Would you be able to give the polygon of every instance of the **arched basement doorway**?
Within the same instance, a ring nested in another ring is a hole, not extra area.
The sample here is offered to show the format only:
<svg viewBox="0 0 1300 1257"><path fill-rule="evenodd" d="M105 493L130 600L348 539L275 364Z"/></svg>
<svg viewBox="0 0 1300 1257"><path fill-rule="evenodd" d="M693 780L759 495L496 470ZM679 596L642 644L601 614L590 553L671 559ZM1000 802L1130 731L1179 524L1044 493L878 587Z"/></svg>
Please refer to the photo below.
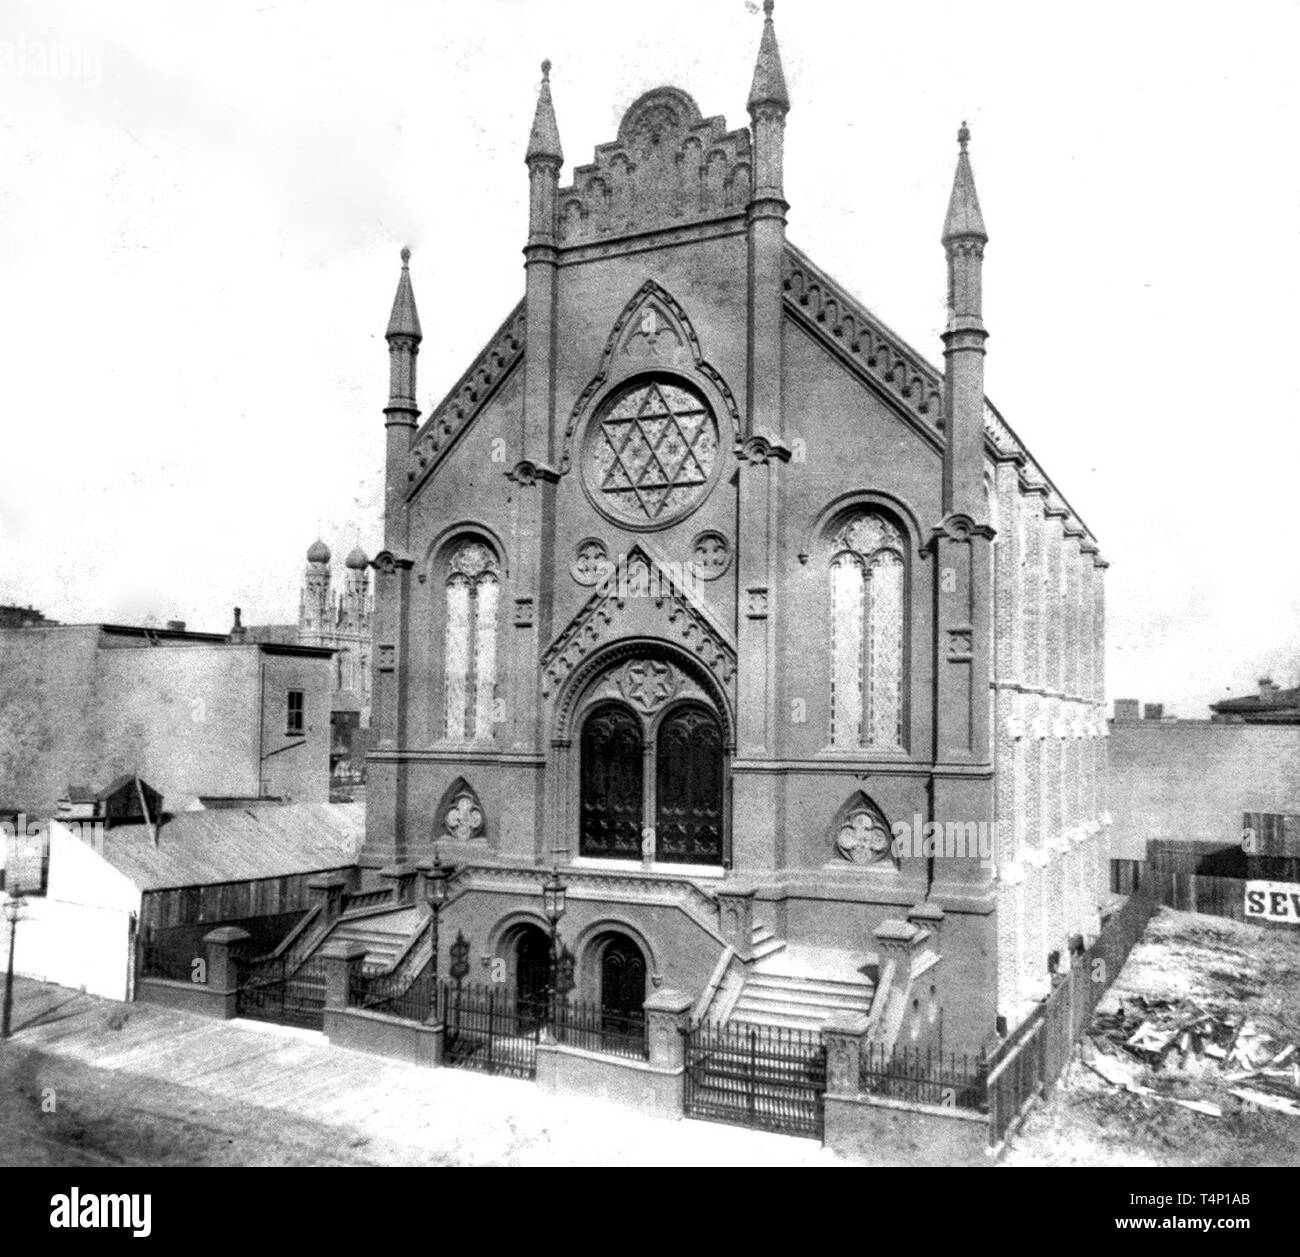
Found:
<svg viewBox="0 0 1300 1257"><path fill-rule="evenodd" d="M515 982L517 999L521 1014L528 1017L543 1016L550 978L550 941L546 933L535 925L526 924L519 929L515 944Z"/></svg>
<svg viewBox="0 0 1300 1257"><path fill-rule="evenodd" d="M646 964L644 956L637 944L624 934L611 932L601 944L599 972L600 978L600 1003L603 1021L607 1030L620 1030L644 1019L643 1007L646 996Z"/></svg>

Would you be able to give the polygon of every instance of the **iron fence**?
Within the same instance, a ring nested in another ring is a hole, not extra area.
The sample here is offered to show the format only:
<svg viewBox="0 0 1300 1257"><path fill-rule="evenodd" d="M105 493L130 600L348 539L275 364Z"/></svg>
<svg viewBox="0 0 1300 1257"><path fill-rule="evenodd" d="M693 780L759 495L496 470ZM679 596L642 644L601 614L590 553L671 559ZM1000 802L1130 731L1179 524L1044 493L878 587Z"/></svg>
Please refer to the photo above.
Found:
<svg viewBox="0 0 1300 1257"><path fill-rule="evenodd" d="M1043 1053L1045 1038L1043 1019L1034 1019L1026 1033L1017 1037L1012 1047L988 1073L987 1090L991 1145L996 1147L1002 1143L1011 1128L1042 1089L1045 1070Z"/></svg>
<svg viewBox="0 0 1300 1257"><path fill-rule="evenodd" d="M536 1049L543 1017L539 1017L537 1001L519 998L514 991L500 984L470 984L443 981L438 987L438 1011L444 1026L443 1064L489 1073L531 1079L536 1075Z"/></svg>
<svg viewBox="0 0 1300 1257"><path fill-rule="evenodd" d="M1025 1113L1033 1099L1053 1087L1070 1058L1075 1043L1086 1030L1098 1003L1119 973L1158 905L1144 878L1142 892L1130 895L1123 905L1106 920L1093 946L1075 955L1069 971L1055 979L1052 991L1014 1035L1000 1046L989 1060L989 1099L991 1142L997 1148Z"/></svg>
<svg viewBox="0 0 1300 1257"><path fill-rule="evenodd" d="M824 1134L824 1095L826 1088L826 1050L819 1033L740 1023L721 1024L700 1022L686 1032L684 1105L687 1116L821 1139Z"/></svg>
<svg viewBox="0 0 1300 1257"><path fill-rule="evenodd" d="M370 972L361 969L352 974L349 981L349 1006L421 1023L429 1021L436 1011L436 992L432 975L427 972L419 974L414 978L386 971Z"/></svg>
<svg viewBox="0 0 1300 1257"><path fill-rule="evenodd" d="M237 1012L241 1016L317 1030L323 1030L326 976L324 962L319 959L309 961L292 971L282 956L254 962L239 959L239 980L236 998Z"/></svg>
<svg viewBox="0 0 1300 1257"><path fill-rule="evenodd" d="M610 1012L594 1002L557 1000L550 1019L556 1042L587 1051L636 1059L648 1059L649 1053L644 1012Z"/></svg>
<svg viewBox="0 0 1300 1257"><path fill-rule="evenodd" d="M904 1047L888 1051L880 1044L865 1044L860 1057L859 1087L862 1093L889 1098L982 1112L987 1110L988 1063L982 1054L971 1055Z"/></svg>

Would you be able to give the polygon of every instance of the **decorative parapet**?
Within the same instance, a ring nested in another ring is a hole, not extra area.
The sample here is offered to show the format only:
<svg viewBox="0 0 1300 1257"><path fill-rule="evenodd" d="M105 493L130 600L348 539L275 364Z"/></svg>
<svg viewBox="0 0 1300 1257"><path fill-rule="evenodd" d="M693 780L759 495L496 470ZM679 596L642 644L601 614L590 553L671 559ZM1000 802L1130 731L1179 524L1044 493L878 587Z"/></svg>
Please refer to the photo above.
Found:
<svg viewBox="0 0 1300 1257"><path fill-rule="evenodd" d="M445 454L454 439L478 414L504 378L524 355L525 302L521 301L507 318L459 381L416 434L407 460L408 497L413 495Z"/></svg>
<svg viewBox="0 0 1300 1257"><path fill-rule="evenodd" d="M667 87L648 92L631 105L621 121L617 140L597 146L591 163L573 169L573 183L557 192L559 239L563 247L610 239L636 232L709 220L745 212L752 195L751 137L747 127L728 132L724 117L703 117L693 98L678 89Z"/></svg>
<svg viewBox="0 0 1300 1257"><path fill-rule="evenodd" d="M783 285L787 306L866 374L884 393L898 400L930 435L941 432L943 424L943 384L941 374L795 249L788 247L783 259Z"/></svg>

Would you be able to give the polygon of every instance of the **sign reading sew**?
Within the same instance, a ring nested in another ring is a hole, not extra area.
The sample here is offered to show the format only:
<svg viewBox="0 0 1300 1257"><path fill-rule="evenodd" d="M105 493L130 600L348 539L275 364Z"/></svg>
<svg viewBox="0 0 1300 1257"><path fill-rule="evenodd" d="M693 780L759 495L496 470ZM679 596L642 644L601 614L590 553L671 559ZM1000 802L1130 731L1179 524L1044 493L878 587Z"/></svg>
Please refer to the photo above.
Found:
<svg viewBox="0 0 1300 1257"><path fill-rule="evenodd" d="M1256 919L1300 925L1300 884L1257 880L1246 881L1245 900L1245 914L1248 919Z"/></svg>

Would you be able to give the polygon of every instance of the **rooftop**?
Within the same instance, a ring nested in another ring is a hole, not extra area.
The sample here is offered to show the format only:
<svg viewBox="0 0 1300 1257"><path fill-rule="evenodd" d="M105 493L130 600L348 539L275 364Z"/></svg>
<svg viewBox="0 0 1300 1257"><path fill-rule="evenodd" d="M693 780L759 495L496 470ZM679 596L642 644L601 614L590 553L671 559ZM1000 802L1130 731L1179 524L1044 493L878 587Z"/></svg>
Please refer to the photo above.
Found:
<svg viewBox="0 0 1300 1257"><path fill-rule="evenodd" d="M354 864L364 836L364 803L268 805L186 812L169 818L159 828L157 847L147 824L127 824L108 830L103 837L102 856L143 890L214 884L320 872Z"/></svg>

